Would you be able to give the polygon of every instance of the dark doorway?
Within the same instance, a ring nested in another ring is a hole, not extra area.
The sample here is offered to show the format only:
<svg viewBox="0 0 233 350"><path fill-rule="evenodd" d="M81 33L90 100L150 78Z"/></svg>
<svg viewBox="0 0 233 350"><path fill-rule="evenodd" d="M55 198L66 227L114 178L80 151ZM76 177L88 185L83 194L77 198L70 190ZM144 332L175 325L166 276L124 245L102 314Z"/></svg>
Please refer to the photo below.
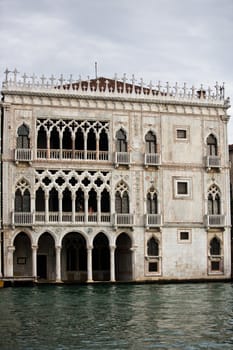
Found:
<svg viewBox="0 0 233 350"><path fill-rule="evenodd" d="M39 280L39 278L42 279L47 279L47 256L45 255L37 255L37 276Z"/></svg>
<svg viewBox="0 0 233 350"><path fill-rule="evenodd" d="M132 262L131 245L132 245L130 237L125 233L121 233L118 237L116 241L115 262L116 280L119 281L127 281L132 280Z"/></svg>
<svg viewBox="0 0 233 350"><path fill-rule="evenodd" d="M92 262L93 274L93 279L96 281L106 281L110 280L110 258L109 243L108 239L105 235L104 233L98 233L93 242Z"/></svg>

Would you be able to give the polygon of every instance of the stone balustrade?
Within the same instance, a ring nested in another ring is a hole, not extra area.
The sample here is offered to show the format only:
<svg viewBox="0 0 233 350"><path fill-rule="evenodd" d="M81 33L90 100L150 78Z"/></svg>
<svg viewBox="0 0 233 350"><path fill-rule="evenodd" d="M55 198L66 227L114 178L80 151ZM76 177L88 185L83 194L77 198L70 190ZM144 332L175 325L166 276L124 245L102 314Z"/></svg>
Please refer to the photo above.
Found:
<svg viewBox="0 0 233 350"><path fill-rule="evenodd" d="M80 75L78 79L74 79L72 75L67 79L61 74L59 78L55 78L53 74L48 78L43 75L38 78L34 73L30 76L25 74L21 75L16 69L12 71L5 69L5 79L2 85L4 91L18 91L48 93L87 96L126 98L153 100L169 100L189 102L194 101L213 103L229 104L229 98L225 99L225 87L223 82L221 86L217 81L213 88L208 87L206 88L201 84L199 88L192 86L189 88L185 82L181 87L177 83L171 84L167 81L164 85L159 81L154 85L151 81L148 85L141 78L138 83L133 74L132 79L128 79L125 74L120 78L115 74L114 78L110 79L102 78L90 79L90 76L83 80Z"/></svg>

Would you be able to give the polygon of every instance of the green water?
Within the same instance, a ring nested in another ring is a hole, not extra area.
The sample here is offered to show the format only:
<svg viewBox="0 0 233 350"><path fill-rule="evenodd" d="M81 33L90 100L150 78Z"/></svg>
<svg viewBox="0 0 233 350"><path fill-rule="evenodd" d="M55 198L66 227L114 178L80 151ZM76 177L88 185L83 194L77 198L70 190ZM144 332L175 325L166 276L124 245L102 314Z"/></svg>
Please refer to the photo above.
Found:
<svg viewBox="0 0 233 350"><path fill-rule="evenodd" d="M0 349L19 350L17 349L45 350L102 349L222 349L233 349L233 285L229 283L205 283L201 284L174 284L160 285L156 284L126 285L46 286L36 287L8 288L0 289Z"/></svg>

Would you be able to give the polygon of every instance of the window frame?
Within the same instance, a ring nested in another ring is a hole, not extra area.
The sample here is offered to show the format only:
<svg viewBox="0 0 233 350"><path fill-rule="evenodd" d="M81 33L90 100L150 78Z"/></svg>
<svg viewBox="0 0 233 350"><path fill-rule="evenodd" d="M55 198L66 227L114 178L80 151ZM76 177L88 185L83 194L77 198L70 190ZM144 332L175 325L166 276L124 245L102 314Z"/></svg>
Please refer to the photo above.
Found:
<svg viewBox="0 0 233 350"><path fill-rule="evenodd" d="M191 199L192 197L192 178L182 177L173 177L173 190L174 198L177 199ZM178 190L178 184L181 183L186 183L187 185L187 193L179 193Z"/></svg>
<svg viewBox="0 0 233 350"><path fill-rule="evenodd" d="M173 130L174 136L175 143L176 142L190 142L190 127L186 125L175 125L174 128L174 132ZM186 132L185 133L185 137L179 137L178 133L182 131Z"/></svg>
<svg viewBox="0 0 233 350"><path fill-rule="evenodd" d="M192 243L192 231L193 230L184 228L182 229L177 230L177 239L178 243L184 244L191 243ZM188 239L185 239L181 238L182 233L188 233Z"/></svg>

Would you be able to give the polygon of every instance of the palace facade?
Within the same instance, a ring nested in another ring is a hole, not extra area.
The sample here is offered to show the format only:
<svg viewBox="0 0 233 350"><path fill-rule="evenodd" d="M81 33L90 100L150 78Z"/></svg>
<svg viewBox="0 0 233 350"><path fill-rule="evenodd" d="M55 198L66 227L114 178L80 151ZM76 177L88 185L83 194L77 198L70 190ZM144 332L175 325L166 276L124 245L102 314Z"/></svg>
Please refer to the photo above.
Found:
<svg viewBox="0 0 233 350"><path fill-rule="evenodd" d="M16 70L12 72L6 70L2 90L1 134L2 138L1 188L2 220L0 272L5 279L21 280L30 278L36 281L73 282L116 281L197 280L230 279L231 269L229 157L227 139L227 129L229 101L224 95L224 86L215 85L214 90L176 85L162 87L159 81L155 87L150 83L147 87L142 80L138 84L133 76L129 83L124 75L120 80L116 76L112 79L101 78L81 80L65 80L62 75L58 80L54 78L20 76Z"/></svg>

